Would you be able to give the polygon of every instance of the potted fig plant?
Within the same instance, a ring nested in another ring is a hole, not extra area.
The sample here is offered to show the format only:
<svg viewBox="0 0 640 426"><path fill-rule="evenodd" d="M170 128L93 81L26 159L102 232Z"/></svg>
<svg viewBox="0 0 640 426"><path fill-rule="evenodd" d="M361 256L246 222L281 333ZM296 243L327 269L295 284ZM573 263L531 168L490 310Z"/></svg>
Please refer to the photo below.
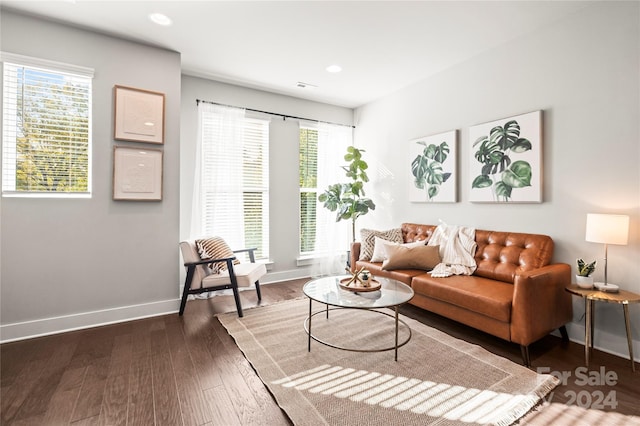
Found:
<svg viewBox="0 0 640 426"><path fill-rule="evenodd" d="M330 185L323 193L319 195L318 200L323 203L323 206L333 212L337 212L336 222L343 220L352 220L352 241L355 242L355 224L357 219L370 211L375 209L375 203L370 199L365 197L364 184L369 181L366 171L369 165L362 159L362 153L365 150L359 150L353 146L349 146L344 158L349 164L341 167L345 170L347 176L351 181L347 183L338 183Z"/></svg>
<svg viewBox="0 0 640 426"><path fill-rule="evenodd" d="M596 270L596 261L588 263L581 259L577 259L577 266L576 283L579 287L584 288L592 288L594 284L593 276L592 278L591 274Z"/></svg>

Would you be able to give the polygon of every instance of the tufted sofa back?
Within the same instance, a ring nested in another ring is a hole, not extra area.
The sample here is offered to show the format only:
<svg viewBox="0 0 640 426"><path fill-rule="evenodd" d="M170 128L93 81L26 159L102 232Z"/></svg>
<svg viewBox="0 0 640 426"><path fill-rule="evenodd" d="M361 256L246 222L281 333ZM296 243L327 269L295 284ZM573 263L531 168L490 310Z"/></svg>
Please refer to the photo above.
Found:
<svg viewBox="0 0 640 426"><path fill-rule="evenodd" d="M551 263L554 247L553 241L549 236L537 234L503 232L476 230L476 237L477 249L475 255L477 267L474 275L510 283L514 282L516 274L545 266ZM401 227L403 236L405 242L411 242L419 240L428 240L436 229L434 225L403 223Z"/></svg>

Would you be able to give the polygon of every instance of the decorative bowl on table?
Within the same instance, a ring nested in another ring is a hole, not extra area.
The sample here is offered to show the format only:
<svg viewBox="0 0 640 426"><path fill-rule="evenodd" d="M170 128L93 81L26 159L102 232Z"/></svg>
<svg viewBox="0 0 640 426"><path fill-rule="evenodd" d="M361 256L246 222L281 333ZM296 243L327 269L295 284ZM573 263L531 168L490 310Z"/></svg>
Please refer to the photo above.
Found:
<svg viewBox="0 0 640 426"><path fill-rule="evenodd" d="M354 292L370 292L379 290L381 287L381 283L375 279L371 279L368 281L369 285L365 286L361 281L355 280L351 281L350 282L351 278L344 278L339 281L339 284L342 289Z"/></svg>

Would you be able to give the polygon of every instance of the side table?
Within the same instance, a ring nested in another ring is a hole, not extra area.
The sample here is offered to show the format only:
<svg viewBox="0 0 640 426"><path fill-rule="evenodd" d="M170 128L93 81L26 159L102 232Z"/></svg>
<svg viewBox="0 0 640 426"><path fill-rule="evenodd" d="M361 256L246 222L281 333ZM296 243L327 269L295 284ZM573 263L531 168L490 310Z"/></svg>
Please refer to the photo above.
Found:
<svg viewBox="0 0 640 426"><path fill-rule="evenodd" d="M629 313L628 305L631 303L640 303L640 295L628 291L622 290L616 293L603 292L596 289L585 289L581 288L574 283L565 289L572 294L581 297L585 299L585 363L588 368L589 365L590 353L593 347L594 307L594 302L598 301L601 302L623 304L623 309L628 347L630 358L632 371L635 372L635 365L633 351L633 344L631 336Z"/></svg>

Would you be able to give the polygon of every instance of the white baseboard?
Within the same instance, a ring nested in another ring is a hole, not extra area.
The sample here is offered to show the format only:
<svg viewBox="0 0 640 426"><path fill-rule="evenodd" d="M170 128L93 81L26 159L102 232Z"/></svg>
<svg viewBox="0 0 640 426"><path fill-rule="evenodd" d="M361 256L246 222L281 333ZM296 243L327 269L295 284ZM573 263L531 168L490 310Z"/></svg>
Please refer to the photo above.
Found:
<svg viewBox="0 0 640 426"><path fill-rule="evenodd" d="M603 331L596 328L594 331L593 347L601 351L615 355L628 360L629 358L628 344L625 333L622 336ZM585 329L583 324L572 322L566 325L570 340L583 346L585 342ZM640 362L640 341L632 340L632 344L635 361ZM622 329L624 332L624 324L621 324Z"/></svg>
<svg viewBox="0 0 640 426"><path fill-rule="evenodd" d="M178 312L180 300L176 299L128 306L48 318L2 325L0 327L0 343L4 343L83 329L156 316Z"/></svg>
<svg viewBox="0 0 640 426"><path fill-rule="evenodd" d="M284 271L278 272L270 272L259 282L262 284L269 284L287 281L292 280L301 279L310 277L310 268L300 268L293 270Z"/></svg>
<svg viewBox="0 0 640 426"><path fill-rule="evenodd" d="M180 298L155 302L80 313L0 325L0 343L5 343L89 328L140 319L168 314L178 313ZM261 286L295 279L308 277L309 271L301 268L295 270L268 273L261 282Z"/></svg>

